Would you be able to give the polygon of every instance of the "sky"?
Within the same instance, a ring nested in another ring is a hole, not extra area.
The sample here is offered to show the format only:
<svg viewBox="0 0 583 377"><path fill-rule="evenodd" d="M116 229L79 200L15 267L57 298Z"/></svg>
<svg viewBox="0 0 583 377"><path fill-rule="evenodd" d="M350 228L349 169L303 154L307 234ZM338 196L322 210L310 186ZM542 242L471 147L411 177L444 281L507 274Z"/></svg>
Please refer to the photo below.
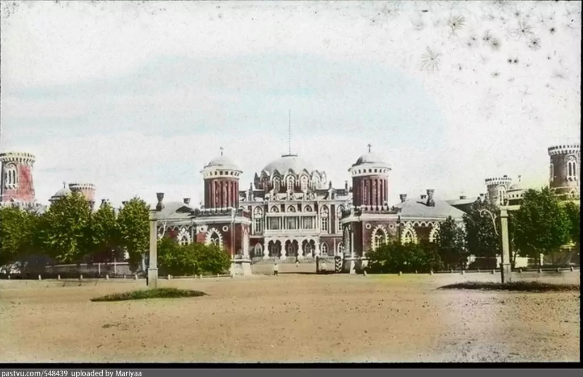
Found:
<svg viewBox="0 0 583 377"><path fill-rule="evenodd" d="M581 2L173 2L15 2L2 2L1 35L1 151L20 151L35 154L34 181L38 202L45 203L66 182L91 182L97 186L96 199L108 198L115 206L135 196L155 204L155 192L164 192L169 201L189 197L197 204L203 196L201 169L223 149L243 170L240 187L245 190L266 164L288 152L288 125L291 121L291 149L320 170L340 189L349 178L348 168L372 145L372 151L391 165L389 205L397 202L402 192L414 197L432 187L436 198L449 199L486 192L484 178L521 175L523 186L539 188L547 183L549 172L548 146L559 143L580 141L581 59Z"/></svg>

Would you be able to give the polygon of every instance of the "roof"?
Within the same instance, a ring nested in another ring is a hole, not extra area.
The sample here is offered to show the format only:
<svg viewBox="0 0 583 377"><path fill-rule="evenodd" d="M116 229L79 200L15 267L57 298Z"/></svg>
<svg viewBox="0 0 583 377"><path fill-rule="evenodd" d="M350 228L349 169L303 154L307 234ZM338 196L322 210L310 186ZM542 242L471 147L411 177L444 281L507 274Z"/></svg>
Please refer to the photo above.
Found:
<svg viewBox="0 0 583 377"><path fill-rule="evenodd" d="M215 167L219 167L227 169L239 170L239 169L236 163L228 157L221 154L220 156L216 157L209 162L205 167L206 168Z"/></svg>
<svg viewBox="0 0 583 377"><path fill-rule="evenodd" d="M381 164L385 163L383 158L382 158L378 155L369 152L360 156L354 165L369 164Z"/></svg>
<svg viewBox="0 0 583 377"><path fill-rule="evenodd" d="M289 154L287 155L283 155L279 158L267 164L262 170L271 175L276 171L280 174L284 174L290 171L292 171L297 174L303 171L307 171L309 173L313 172L312 165L307 161L297 155Z"/></svg>
<svg viewBox="0 0 583 377"><path fill-rule="evenodd" d="M395 207L402 209L400 213L402 217L407 217L446 218L450 216L455 219L460 218L464 215L464 212L452 206L445 201L434 198L435 206L427 206L426 199L409 199L404 202L396 204Z"/></svg>
<svg viewBox="0 0 583 377"><path fill-rule="evenodd" d="M164 204L164 208L158 213L157 218L162 220L165 219L179 219L183 218L186 219L191 217L191 214L195 209L187 205L182 202L169 202ZM152 208L156 207L154 205Z"/></svg>
<svg viewBox="0 0 583 377"><path fill-rule="evenodd" d="M72 193L72 192L69 188L65 187L61 189L60 189L52 196L53 198L62 197L66 196Z"/></svg>

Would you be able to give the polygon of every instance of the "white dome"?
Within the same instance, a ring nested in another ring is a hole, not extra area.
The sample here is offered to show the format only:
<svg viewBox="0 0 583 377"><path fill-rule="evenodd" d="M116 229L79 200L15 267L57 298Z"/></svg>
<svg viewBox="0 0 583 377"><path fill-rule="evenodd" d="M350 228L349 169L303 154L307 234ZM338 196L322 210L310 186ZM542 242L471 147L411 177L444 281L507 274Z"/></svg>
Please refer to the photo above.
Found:
<svg viewBox="0 0 583 377"><path fill-rule="evenodd" d="M236 163L234 163L231 159L226 156L222 155L219 156L211 160L204 168L218 167L226 169L239 170L239 169Z"/></svg>
<svg viewBox="0 0 583 377"><path fill-rule="evenodd" d="M365 164L385 164L384 160L379 156L375 154L371 153L366 153L359 157L355 164L352 166L355 166Z"/></svg>
<svg viewBox="0 0 583 377"><path fill-rule="evenodd" d="M264 167L262 171L266 172L270 177L276 170L279 174L283 175L292 170L296 175L305 170L309 173L313 173L312 165L307 161L303 159L296 155L282 155L281 157L271 162Z"/></svg>

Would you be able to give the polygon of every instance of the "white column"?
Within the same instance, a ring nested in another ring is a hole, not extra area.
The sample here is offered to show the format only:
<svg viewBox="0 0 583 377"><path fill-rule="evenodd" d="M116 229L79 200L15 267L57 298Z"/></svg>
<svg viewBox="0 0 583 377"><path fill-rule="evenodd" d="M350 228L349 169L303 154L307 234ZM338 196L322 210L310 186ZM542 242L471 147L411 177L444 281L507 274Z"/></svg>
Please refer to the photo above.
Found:
<svg viewBox="0 0 583 377"><path fill-rule="evenodd" d="M319 241L316 241L315 243L314 256L320 256L320 246Z"/></svg>
<svg viewBox="0 0 583 377"><path fill-rule="evenodd" d="M271 239L267 238L265 238L264 241L263 258L264 260L269 258L269 242L272 241Z"/></svg>
<svg viewBox="0 0 583 377"><path fill-rule="evenodd" d="M157 288L158 273L157 262L157 243L158 239L157 234L157 222L155 217L155 213L150 212L150 236L149 255L149 259L148 278L147 285L152 288Z"/></svg>
<svg viewBox="0 0 583 377"><path fill-rule="evenodd" d="M304 258L303 252L304 254L304 252L302 247L305 240L300 240L302 241L298 241L298 259L300 259L300 260Z"/></svg>
<svg viewBox="0 0 583 377"><path fill-rule="evenodd" d="M242 248L243 252L243 255L244 259L248 259L249 257L249 236L248 232L244 231L243 242Z"/></svg>
<svg viewBox="0 0 583 377"><path fill-rule="evenodd" d="M286 255L287 251L286 249L286 245L284 241L281 241L281 255L280 259L286 259Z"/></svg>

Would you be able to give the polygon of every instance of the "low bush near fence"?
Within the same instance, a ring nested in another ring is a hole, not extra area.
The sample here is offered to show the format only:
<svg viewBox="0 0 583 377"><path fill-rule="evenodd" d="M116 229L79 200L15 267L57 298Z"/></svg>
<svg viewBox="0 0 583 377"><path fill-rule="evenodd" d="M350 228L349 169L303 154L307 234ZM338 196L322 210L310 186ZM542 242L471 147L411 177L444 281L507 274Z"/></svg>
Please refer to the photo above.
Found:
<svg viewBox="0 0 583 377"><path fill-rule="evenodd" d="M576 291L580 291L580 286L575 284L555 284L536 282L526 282L520 281L522 282L497 283L499 282L465 282L452 284L440 287L439 289L459 289L482 290L499 290L510 291L533 292L553 292Z"/></svg>
<svg viewBox="0 0 583 377"><path fill-rule="evenodd" d="M191 290L185 290L173 288L160 288L154 289L140 290L122 293L113 294L91 299L92 302L104 302L147 299L162 298L175 298L194 297L198 297L206 295L204 292Z"/></svg>

